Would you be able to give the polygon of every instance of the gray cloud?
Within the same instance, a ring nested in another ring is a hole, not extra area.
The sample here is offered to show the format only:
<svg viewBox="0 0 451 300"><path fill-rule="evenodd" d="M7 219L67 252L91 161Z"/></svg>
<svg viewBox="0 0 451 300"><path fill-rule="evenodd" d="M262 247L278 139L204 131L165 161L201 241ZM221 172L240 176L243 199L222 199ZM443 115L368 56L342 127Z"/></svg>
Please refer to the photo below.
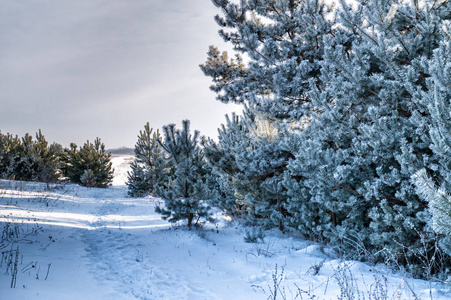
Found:
<svg viewBox="0 0 451 300"><path fill-rule="evenodd" d="M213 18L217 11L209 0L154 0L120 1L92 0L62 1L58 0L26 1L2 0L0 14L0 130L20 134L27 132L35 133L40 127L48 139L66 144L72 141L79 143L100 136L108 147L131 146L135 143L137 133L148 120L154 128L188 118L192 120L193 127L210 136L216 135L216 128L224 121L223 114L236 108L217 103L208 88L210 81L205 78L197 66L205 60L209 44L221 44Z"/></svg>

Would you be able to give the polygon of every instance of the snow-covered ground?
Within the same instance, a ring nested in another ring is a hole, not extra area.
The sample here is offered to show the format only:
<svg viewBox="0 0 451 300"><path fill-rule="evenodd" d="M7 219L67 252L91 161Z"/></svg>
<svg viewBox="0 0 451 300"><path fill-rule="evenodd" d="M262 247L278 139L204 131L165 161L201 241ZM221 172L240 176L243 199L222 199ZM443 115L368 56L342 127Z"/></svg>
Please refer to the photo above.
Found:
<svg viewBox="0 0 451 300"><path fill-rule="evenodd" d="M0 299L275 299L336 299L345 290L357 290L368 299L369 292L388 290L386 295L377 299L432 299L451 299L447 294L447 287L439 284L407 278L400 273L392 273L383 266L376 267L357 262L344 261L324 253L318 245L296 237L283 235L275 231L267 232L263 242L255 243L244 243L246 228L218 214L218 224L209 224L202 229L189 231L186 227L178 227L163 220L154 211L154 207L160 200L152 198L129 198L124 183L130 157L114 157L113 162L117 175L113 187L106 189L85 188L70 184L62 185L52 185L49 191L44 184L0 181L0 250L3 254L0 266ZM15 288L10 288L14 269L16 269ZM17 268L13 268L18 248Z"/></svg>
<svg viewBox="0 0 451 300"><path fill-rule="evenodd" d="M113 155L112 158L111 163L112 161L112 166L114 169L114 173L113 186L123 186L127 180L127 172L131 171L130 165L133 161L135 156L131 155Z"/></svg>

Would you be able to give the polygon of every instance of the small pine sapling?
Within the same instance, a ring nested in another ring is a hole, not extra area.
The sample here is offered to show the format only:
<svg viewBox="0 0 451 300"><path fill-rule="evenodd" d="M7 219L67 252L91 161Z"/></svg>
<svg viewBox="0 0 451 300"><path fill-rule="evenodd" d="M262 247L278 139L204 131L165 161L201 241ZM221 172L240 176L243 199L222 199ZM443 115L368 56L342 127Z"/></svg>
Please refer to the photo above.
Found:
<svg viewBox="0 0 451 300"><path fill-rule="evenodd" d="M139 131L138 140L134 148L135 160L131 166L131 172L128 172L128 180L126 183L129 189L128 194L133 197L142 197L148 195L156 195L158 189L157 187L164 184L168 179L170 172L170 168L164 157L164 153L158 142L160 139L160 135L159 131L154 132L147 121L144 130Z"/></svg>
<svg viewBox="0 0 451 300"><path fill-rule="evenodd" d="M200 219L204 219L208 221L213 221L210 209L209 201L213 196L213 192L209 189L206 179L210 171L204 159L202 151L198 146L199 132L195 131L193 136L190 132L190 122L187 120L183 120L183 130L175 130L175 123L164 127L164 140L159 143L167 155L167 159L173 163L175 170L174 177L159 189L159 195L165 200L165 207L156 206L156 212L162 214L162 218L172 222L176 222L182 220L186 220L190 230L193 225L198 226Z"/></svg>

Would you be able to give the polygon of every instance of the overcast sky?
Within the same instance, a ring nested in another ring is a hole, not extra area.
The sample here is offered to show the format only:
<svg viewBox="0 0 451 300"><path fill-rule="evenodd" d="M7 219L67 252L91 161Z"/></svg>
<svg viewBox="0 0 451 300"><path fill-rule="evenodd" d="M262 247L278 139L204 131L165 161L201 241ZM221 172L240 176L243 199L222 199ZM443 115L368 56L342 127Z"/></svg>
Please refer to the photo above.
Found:
<svg viewBox="0 0 451 300"><path fill-rule="evenodd" d="M21 135L27 132L34 134L39 128L50 142L58 142L66 146L73 141L79 145L98 136L108 148L124 146L133 147L139 132L147 121L156 129L170 123L181 124L182 119L191 119L193 128L208 136L216 136L218 127L223 123L225 114L239 108L217 102L209 89L210 79L204 76L198 65L205 61L209 45L224 45L217 33L218 27L212 18L219 12L209 0L47 0L0 0L0 131Z"/></svg>

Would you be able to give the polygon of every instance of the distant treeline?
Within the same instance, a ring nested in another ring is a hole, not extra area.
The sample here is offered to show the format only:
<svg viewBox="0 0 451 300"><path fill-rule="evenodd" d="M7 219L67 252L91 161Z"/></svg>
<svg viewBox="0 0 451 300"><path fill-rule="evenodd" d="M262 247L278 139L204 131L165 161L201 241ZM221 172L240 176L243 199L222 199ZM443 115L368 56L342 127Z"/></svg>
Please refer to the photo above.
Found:
<svg viewBox="0 0 451 300"><path fill-rule="evenodd" d="M134 155L134 149L132 148L125 147L121 147L119 148L109 149L105 151L113 155Z"/></svg>

